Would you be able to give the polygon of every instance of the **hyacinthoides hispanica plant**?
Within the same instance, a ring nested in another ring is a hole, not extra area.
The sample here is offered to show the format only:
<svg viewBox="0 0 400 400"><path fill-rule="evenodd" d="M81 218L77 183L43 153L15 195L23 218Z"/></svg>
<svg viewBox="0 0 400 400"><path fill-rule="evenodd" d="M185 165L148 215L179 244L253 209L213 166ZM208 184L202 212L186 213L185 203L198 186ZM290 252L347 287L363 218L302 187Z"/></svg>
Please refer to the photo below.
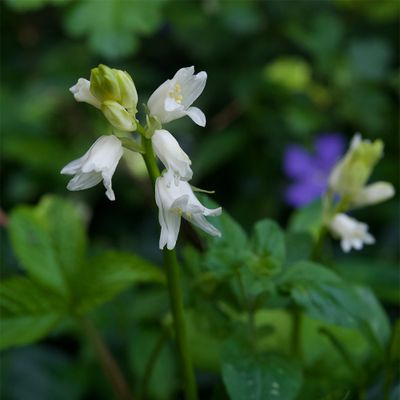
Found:
<svg viewBox="0 0 400 400"><path fill-rule="evenodd" d="M70 89L77 101L88 103L101 110L105 117L113 127L114 134L101 136L82 157L71 162L62 169L61 173L74 175L66 187L73 191L86 189L94 186L102 181L106 189L106 196L111 200L115 200L111 179L123 152L123 147L142 154L155 192L155 201L159 210L159 221L161 228L159 247L163 251L172 313L183 378L183 384L187 400L197 399L197 390L187 342L180 275L175 250L182 217L212 236L220 236L220 232L206 220L205 216L216 216L221 214L221 208L210 209L202 205L195 195L189 182L192 178L191 161L172 134L168 130L162 129L162 125L187 115L198 125L204 127L206 123L206 118L203 112L192 104L203 91L206 83L207 74L203 71L194 75L194 67L183 68L176 72L173 78L166 81L156 89L147 102L146 124L142 124L136 119L138 96L133 80L127 72L100 65L91 72L90 81L82 78ZM160 173L155 155L166 169ZM139 141L126 133L140 133Z"/></svg>
<svg viewBox="0 0 400 400"><path fill-rule="evenodd" d="M337 141L332 134L316 138L313 154L293 146L285 158L287 172L294 181L285 198L298 208L285 231L273 220L264 218L256 222L250 234L209 199L197 199L190 184L193 174L190 160L171 133L162 127L168 122L186 115L201 127L205 125L204 113L191 105L204 89L206 75L203 71L195 75L193 68L183 68L156 90L147 102L144 123L138 121L136 113L138 98L134 83L126 72L101 66L93 69L90 81L81 78L71 90L77 100L87 102L102 112L113 128L112 134L100 136L85 154L62 169L62 173L74 175L68 184L69 190L83 190L103 181L108 199L115 200L112 178L125 148L143 155L154 190L155 203L158 207L161 230L159 246L164 252L165 271L133 254L103 249L100 254L86 257L86 239L85 226L73 204L66 200L46 195L37 207L21 206L10 214L9 231L14 250L26 273L7 278L0 284L0 306L5 322L1 328L0 347L5 348L31 343L45 337L64 317L78 318L96 350L119 400L133 399L129 387L105 343L86 315L132 285L141 283L164 284L167 277L174 328L182 374L180 380L188 399L196 399L197 393L192 364L211 373L221 372L222 378L213 375L217 399L223 383L231 400L247 400L256 394L255 400L301 400L322 397L340 399L364 399L367 388L375 384L377 373L385 395L380 398L388 399L397 357L393 352L397 341L396 329L391 330L388 318L373 290L373 280L367 285L347 276L354 266L352 258L348 269L342 258L334 259L338 252L360 251L375 240L366 223L356 220L359 208L386 200L395 194L393 186L386 182L368 183L375 166L384 153L381 140L369 141L356 134L346 153L344 140ZM147 384L156 379L155 366L167 341L166 330L153 328L149 332L160 335L142 371L133 365L134 374L142 386L133 393L144 398L153 394L154 385ZM201 230L202 249L187 244L181 253L182 270L178 269L175 251L182 216ZM185 313L184 317L180 273L185 277ZM143 320L132 313L138 332L143 328ZM138 355L146 354L138 333ZM148 318L160 318L160 309L150 316L146 314L146 330ZM324 390L314 380L322 374ZM205 218L220 214L211 225ZM140 305L143 292L134 292ZM174 361L172 357L167 367L170 371ZM146 331L146 340L152 341Z"/></svg>

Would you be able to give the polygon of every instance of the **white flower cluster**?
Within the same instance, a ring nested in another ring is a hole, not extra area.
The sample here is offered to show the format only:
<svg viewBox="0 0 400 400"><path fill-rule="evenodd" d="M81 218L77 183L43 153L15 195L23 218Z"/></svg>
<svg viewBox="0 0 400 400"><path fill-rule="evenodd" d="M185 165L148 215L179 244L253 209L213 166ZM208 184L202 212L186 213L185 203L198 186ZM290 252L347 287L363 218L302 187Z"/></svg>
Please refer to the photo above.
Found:
<svg viewBox="0 0 400 400"><path fill-rule="evenodd" d="M331 173L329 180L329 186L330 190L335 196L339 196L342 201L346 204L346 209L353 209L382 202L394 196L395 191L393 185L387 182L378 182L367 185L367 181L372 172L374 166L382 156L383 150L383 143L378 140L374 142L362 139L360 134L356 134L351 141L349 149L342 159L336 164ZM371 244L375 243L375 239L368 231L368 225L359 221L341 212L337 212L328 220L328 227L332 234L341 240L341 247L344 252L348 252L353 248L357 250L361 250L364 244Z"/></svg>
<svg viewBox="0 0 400 400"><path fill-rule="evenodd" d="M159 211L159 221L161 226L160 249L164 248L173 249L176 244L182 217L211 235L220 237L220 232L206 220L206 216L221 215L221 208L209 209L203 206L195 196L189 182L193 175L190 159L169 131L162 129L157 129L150 135L154 152L166 168L155 184L155 198ZM92 70L91 81L81 78L70 90L77 101L88 103L101 110L106 118L115 128L126 132L136 130L137 124L135 116L138 97L132 80L127 72L111 69L102 65ZM200 96L206 84L207 74L203 71L195 75L193 67L179 69L172 79L168 80L158 87L148 100L149 117L157 121L159 125L172 121L187 115L198 125L204 127L206 123L206 117L200 109L191 105ZM61 170L62 174L75 175L68 184L67 189L74 191L90 188L103 181L109 200L115 200L111 180L123 152L123 144L116 135L106 135L100 137L82 157L69 163Z"/></svg>

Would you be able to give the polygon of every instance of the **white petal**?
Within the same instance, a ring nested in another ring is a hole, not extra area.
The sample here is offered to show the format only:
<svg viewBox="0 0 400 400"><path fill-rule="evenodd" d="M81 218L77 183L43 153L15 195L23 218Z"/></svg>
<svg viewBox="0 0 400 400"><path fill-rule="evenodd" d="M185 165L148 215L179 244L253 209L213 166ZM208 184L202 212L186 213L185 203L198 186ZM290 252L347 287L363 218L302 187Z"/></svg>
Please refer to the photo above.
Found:
<svg viewBox="0 0 400 400"><path fill-rule="evenodd" d="M91 172L89 173L82 173L78 174L73 178L70 180L67 186L67 189L73 191L77 191L87 189L92 187L98 184L102 179L101 173L95 172Z"/></svg>
<svg viewBox="0 0 400 400"><path fill-rule="evenodd" d="M106 189L106 195L110 200L114 200L115 196L111 184L111 180L117 165L123 153L122 145L119 139L112 135L101 136L82 157L73 161L63 168L61 173L68 174L76 174L68 184L67 188L74 191L86 189L94 186L103 180L104 185Z"/></svg>
<svg viewBox="0 0 400 400"><path fill-rule="evenodd" d="M186 110L186 114L198 125L202 127L205 127L206 123L206 118L204 114L199 108L195 107L190 107Z"/></svg>
<svg viewBox="0 0 400 400"><path fill-rule="evenodd" d="M207 233L213 236L217 236L219 237L221 236L221 232L210 223L209 223L203 215L199 214L193 214L191 218L190 219L186 218L184 219L186 219L194 225L198 227Z"/></svg>
<svg viewBox="0 0 400 400"><path fill-rule="evenodd" d="M200 96L204 89L206 84L207 76L206 72L202 71L196 75L185 80L180 82L182 89L182 97L183 97L182 101L186 108L188 107Z"/></svg>
<svg viewBox="0 0 400 400"><path fill-rule="evenodd" d="M353 201L353 205L359 207L379 203L389 199L394 196L395 192L393 185L387 182L377 182L364 187L361 191Z"/></svg>
<svg viewBox="0 0 400 400"><path fill-rule="evenodd" d="M71 93L73 93L75 99L79 102L85 102L92 105L97 108L100 109L101 104L99 100L94 96L92 94L90 91L90 81L87 81L89 80L83 78L79 78L76 84L69 89Z"/></svg>
<svg viewBox="0 0 400 400"><path fill-rule="evenodd" d="M174 137L167 130L156 130L152 138L152 146L155 153L167 169L173 171L175 180L179 185L179 180L183 180L187 181L191 179L193 175L193 173L190 167L191 161L187 155L182 149Z"/></svg>

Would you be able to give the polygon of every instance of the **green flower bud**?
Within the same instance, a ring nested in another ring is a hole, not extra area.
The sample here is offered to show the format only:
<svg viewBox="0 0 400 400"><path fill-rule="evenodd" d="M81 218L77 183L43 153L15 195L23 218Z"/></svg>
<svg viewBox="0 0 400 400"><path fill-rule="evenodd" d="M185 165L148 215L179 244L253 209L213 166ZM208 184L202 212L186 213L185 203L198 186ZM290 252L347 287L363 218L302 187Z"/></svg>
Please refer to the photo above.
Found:
<svg viewBox="0 0 400 400"><path fill-rule="evenodd" d="M100 102L109 101L113 100L119 102L121 97L120 85L115 75L114 71L110 68L104 65L100 64L97 68L93 68L91 72L90 83L90 91Z"/></svg>
<svg viewBox="0 0 400 400"><path fill-rule="evenodd" d="M376 164L382 156L383 152L383 144L381 140L376 140L372 142L368 140L362 140L360 135L356 135L353 139L350 147L345 155L334 168L330 176L329 185L332 190L342 196L350 199L355 198L364 187L372 172Z"/></svg>
<svg viewBox="0 0 400 400"><path fill-rule="evenodd" d="M137 108L138 97L136 89L133 81L131 77L127 72L115 69L111 71L113 71L119 85L120 93L120 98L119 103L129 111L133 115L135 115L137 111L136 106Z"/></svg>
<svg viewBox="0 0 400 400"><path fill-rule="evenodd" d="M104 101L101 106L101 110L106 118L116 129L124 131L136 131L136 121L128 112L122 105L115 101Z"/></svg>

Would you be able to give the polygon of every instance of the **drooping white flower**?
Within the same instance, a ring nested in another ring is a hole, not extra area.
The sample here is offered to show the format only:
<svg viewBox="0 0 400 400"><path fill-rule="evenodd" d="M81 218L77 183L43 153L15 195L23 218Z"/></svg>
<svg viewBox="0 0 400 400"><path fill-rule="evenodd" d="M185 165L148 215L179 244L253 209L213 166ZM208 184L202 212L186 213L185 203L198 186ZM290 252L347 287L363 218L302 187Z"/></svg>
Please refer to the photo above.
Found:
<svg viewBox="0 0 400 400"><path fill-rule="evenodd" d="M395 192L393 185L387 182L378 182L365 186L352 201L352 205L358 207L375 204L385 201L389 199L394 196Z"/></svg>
<svg viewBox="0 0 400 400"><path fill-rule="evenodd" d="M329 225L331 232L341 240L341 247L343 251L347 253L353 248L357 250L361 250L364 244L371 244L375 243L375 239L368 231L368 225L360 222L353 218L352 218L345 214L339 213L333 218Z"/></svg>
<svg viewBox="0 0 400 400"><path fill-rule="evenodd" d="M92 105L97 108L99 109L101 108L101 104L99 100L94 96L93 95L90 90L90 81L86 79L82 78L79 78L76 84L69 89L72 94L73 94L76 101L81 102L85 102Z"/></svg>
<svg viewBox="0 0 400 400"><path fill-rule="evenodd" d="M61 171L62 174L75 175L67 185L67 189L73 191L83 190L94 186L102 181L106 189L106 194L109 200L115 200L115 196L112 187L111 180L123 152L121 141L115 135L106 135L99 138L82 157L71 162L64 167Z"/></svg>
<svg viewBox="0 0 400 400"><path fill-rule="evenodd" d="M168 170L172 170L175 183L178 186L179 180L188 181L192 178L193 174L190 165L191 165L191 161L187 155L182 149L177 141L169 131L161 129L155 131L151 139L154 152Z"/></svg>
<svg viewBox="0 0 400 400"><path fill-rule="evenodd" d="M204 89L207 78L207 73L202 71L194 76L194 66L179 69L172 79L166 81L156 89L149 99L147 104L150 111L150 115L157 117L161 123L166 123L187 115L198 125L204 127L206 124L206 118L203 112L198 107L191 107L192 103L198 98Z"/></svg>
<svg viewBox="0 0 400 400"><path fill-rule="evenodd" d="M216 216L221 214L221 207L214 209L209 209L203 206L195 196L189 183L182 181L177 186L172 182L171 171L166 171L161 177L157 178L155 188L155 197L156 203L159 209L159 222L161 226L161 232L159 244L160 250L166 246L170 250L175 247L180 228L181 218L182 217L212 236L220 236L221 232L217 229L206 220L205 216Z"/></svg>

